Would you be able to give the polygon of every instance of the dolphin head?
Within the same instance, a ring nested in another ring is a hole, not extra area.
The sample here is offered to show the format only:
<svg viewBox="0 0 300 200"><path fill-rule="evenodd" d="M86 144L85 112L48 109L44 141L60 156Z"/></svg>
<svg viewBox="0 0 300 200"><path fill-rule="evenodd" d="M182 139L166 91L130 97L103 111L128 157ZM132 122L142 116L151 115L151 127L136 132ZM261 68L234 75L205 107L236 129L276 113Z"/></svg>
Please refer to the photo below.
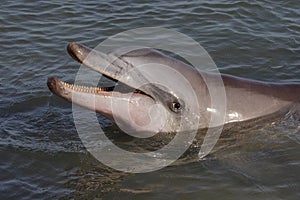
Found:
<svg viewBox="0 0 300 200"><path fill-rule="evenodd" d="M151 48L139 47L132 47L122 48L107 54L97 51L76 43L70 43L67 48L68 52L73 58L87 67L103 75L116 82L119 82L126 86L129 91L125 92L116 87L89 87L71 84L61 81L54 77L50 77L47 83L50 90L55 94L65 99L78 105L97 112L116 123L119 127L127 132L134 132L141 137L148 137L159 132L174 132L192 130L204 125L199 125L199 119L202 111L203 104L209 103L208 99L201 99L201 107L199 104L199 96L207 96L202 94L207 92L207 88L203 88L203 80L197 70L182 62L171 58Z"/></svg>

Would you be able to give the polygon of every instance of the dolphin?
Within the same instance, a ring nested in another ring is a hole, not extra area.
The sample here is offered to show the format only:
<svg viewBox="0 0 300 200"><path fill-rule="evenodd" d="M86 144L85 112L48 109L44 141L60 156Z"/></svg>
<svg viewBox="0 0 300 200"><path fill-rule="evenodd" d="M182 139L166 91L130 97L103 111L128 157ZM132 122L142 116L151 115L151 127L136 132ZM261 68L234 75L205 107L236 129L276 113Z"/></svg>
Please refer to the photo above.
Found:
<svg viewBox="0 0 300 200"><path fill-rule="evenodd" d="M176 132L180 127L184 129L207 128L212 116L219 113L223 119L221 123L216 126L245 121L268 116L281 111L300 101L300 83L287 83L283 84L257 81L224 74L219 75L197 70L190 65L168 56L157 50L145 47L129 47L118 49L107 54L73 42L68 45L67 50L70 56L85 66L116 82L123 83L131 92L122 91L112 87L88 87L66 83L54 77L48 78L47 85L54 94L80 106L97 112L109 119L132 131L149 133L168 132ZM208 84L216 88L224 88L226 98L224 102L224 110L220 111L218 107L213 107ZM158 76L163 77L166 84L157 84L150 80ZM167 66L172 72L158 71L162 68L152 66ZM216 84L221 77L222 84ZM178 77L186 82L181 82ZM140 66L144 67L138 71Z"/></svg>

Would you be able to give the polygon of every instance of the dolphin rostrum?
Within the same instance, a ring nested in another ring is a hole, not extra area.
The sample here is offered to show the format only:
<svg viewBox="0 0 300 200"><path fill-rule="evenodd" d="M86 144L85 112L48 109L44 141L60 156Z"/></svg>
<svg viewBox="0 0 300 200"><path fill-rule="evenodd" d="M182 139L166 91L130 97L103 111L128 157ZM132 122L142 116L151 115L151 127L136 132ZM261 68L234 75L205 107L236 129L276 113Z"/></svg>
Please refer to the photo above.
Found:
<svg viewBox="0 0 300 200"><path fill-rule="evenodd" d="M184 129L189 129L189 127L208 128L212 114L220 112L217 108L213 108L211 104L211 98L206 84L210 84L217 88L222 86L225 90L226 98L224 103L225 107L223 114L224 119L223 124L245 121L270 115L288 107L294 103L300 101L300 83L295 83L285 84L261 82L222 74L221 77L223 84L214 84L218 77L212 73L200 72L191 66L182 62L165 55L158 51L150 48L122 48L107 54L97 51L76 43L70 43L67 48L68 52L73 58L89 68L116 82L118 81L134 90L130 95L123 91L119 91L111 87L88 87L70 84L64 82L54 77L50 77L47 83L50 90L55 94L65 99L88 109L94 110L104 116L113 121L117 121L135 131L139 132L176 132L181 125L178 121L188 124ZM143 73L143 69L155 69L151 65L166 66L174 70L174 73L164 74L164 71L154 70L149 70ZM166 85L153 83L150 79L160 76L165 78ZM188 80L188 88L178 79L176 73L180 74L184 80ZM141 70L137 70L140 66L146 66Z"/></svg>

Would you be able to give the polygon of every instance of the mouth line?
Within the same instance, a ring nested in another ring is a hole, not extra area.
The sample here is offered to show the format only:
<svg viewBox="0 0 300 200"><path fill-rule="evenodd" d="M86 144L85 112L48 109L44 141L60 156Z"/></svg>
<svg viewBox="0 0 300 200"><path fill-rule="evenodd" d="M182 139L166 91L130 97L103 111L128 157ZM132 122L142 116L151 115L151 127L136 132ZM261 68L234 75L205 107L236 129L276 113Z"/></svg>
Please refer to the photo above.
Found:
<svg viewBox="0 0 300 200"><path fill-rule="evenodd" d="M107 94L117 93L124 94L132 93L150 96L139 90L131 87L125 84L115 81L114 80L115 84L114 86L102 87L97 87L89 86L74 84L62 81L55 77L50 77L47 82L48 86L53 92L58 91L58 87L61 91L63 89L67 89L75 92L79 92L83 93L100 95Z"/></svg>

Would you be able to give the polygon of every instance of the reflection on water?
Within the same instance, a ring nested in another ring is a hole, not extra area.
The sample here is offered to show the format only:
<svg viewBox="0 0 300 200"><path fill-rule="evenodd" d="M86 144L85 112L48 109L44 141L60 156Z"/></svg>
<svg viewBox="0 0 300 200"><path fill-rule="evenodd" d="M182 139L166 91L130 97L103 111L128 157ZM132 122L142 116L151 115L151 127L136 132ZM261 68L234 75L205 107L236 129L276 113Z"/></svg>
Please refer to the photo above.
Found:
<svg viewBox="0 0 300 200"><path fill-rule="evenodd" d="M87 199L97 197L131 199L167 198L188 199L298 199L300 189L299 161L299 111L295 110L284 118L255 124L250 127L234 127L228 130L212 154L200 161L189 158L183 158L171 166L155 172L144 174L125 174L108 168L99 163L87 153L78 136L73 121L70 104L52 95L45 84L48 76L56 76L72 83L80 66L66 55L65 47L70 41L77 41L93 47L110 36L129 29L150 26L166 27L188 35L206 48L222 72L239 76L260 80L282 82L299 82L300 68L299 56L300 52L300 20L299 1L282 1L243 2L237 1L177 2L109 1L104 3L96 1L43 2L37 1L6 1L1 4L0 20L1 26L0 39L0 93L1 97L0 130L0 147L1 151L0 198L28 199L39 198L66 198L79 197ZM103 117L99 117L99 122L113 134L120 134L117 128ZM131 143L121 136L120 144L124 140L124 146Z"/></svg>

